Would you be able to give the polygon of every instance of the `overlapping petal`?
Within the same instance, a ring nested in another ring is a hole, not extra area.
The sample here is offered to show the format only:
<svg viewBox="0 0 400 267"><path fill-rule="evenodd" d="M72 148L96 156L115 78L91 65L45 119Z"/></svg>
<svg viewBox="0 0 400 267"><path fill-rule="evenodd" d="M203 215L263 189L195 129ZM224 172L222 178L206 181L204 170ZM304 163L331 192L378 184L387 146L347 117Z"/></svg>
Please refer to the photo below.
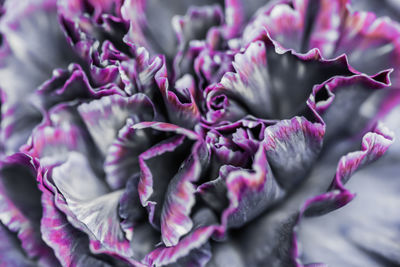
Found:
<svg viewBox="0 0 400 267"><path fill-rule="evenodd" d="M241 0L159 2L151 0L102 1L86 0L31 0L17 4L9 0L3 5L0 0L0 85L1 89L0 170L0 235L11 244L0 246L0 253L6 264L26 266L212 266L325 266L315 253L327 254L328 263L398 264L396 239L388 236L398 219L370 222L378 234L362 235L369 224L354 220L342 224L346 231L337 231L334 220L328 223L344 245L357 259L343 253L343 260L333 261L320 239L305 239L301 229L311 217L329 218L331 211L337 214L354 199L356 190L345 185L356 171L380 158L393 142L393 134L377 122L398 103L398 24L387 18L377 18L374 14L352 8L347 0L316 0L245 1ZM396 148L388 159L398 159Z"/></svg>

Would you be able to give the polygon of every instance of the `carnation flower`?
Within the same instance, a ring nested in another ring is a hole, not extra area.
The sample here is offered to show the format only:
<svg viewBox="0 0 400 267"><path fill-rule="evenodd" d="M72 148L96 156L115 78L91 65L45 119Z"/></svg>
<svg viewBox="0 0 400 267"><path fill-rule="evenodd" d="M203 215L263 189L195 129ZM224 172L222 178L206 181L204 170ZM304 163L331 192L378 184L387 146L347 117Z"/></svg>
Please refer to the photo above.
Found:
<svg viewBox="0 0 400 267"><path fill-rule="evenodd" d="M1 102L0 161L0 234L4 242L0 247L1 261L4 266L310 266L383 266L400 264L398 223L400 219L397 215L385 217L376 209L394 212L398 199L395 162L399 159L396 144L384 161L355 174L360 169L381 158L394 141L395 134L383 124L399 128L395 123L400 93L400 30L396 11L378 10L384 19L364 10L375 11L371 1L361 1L353 6L348 0L211 1L74 0L31 0L27 1L6 1L1 5L0 30L1 34L0 71ZM373 213L364 212L371 206Z"/></svg>

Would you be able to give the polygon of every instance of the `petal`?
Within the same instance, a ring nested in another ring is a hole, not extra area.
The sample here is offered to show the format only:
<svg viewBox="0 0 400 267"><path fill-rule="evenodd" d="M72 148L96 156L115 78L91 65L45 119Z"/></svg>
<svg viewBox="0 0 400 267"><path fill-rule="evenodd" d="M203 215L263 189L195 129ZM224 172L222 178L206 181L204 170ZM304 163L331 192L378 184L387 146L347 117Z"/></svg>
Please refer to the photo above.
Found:
<svg viewBox="0 0 400 267"><path fill-rule="evenodd" d="M226 0L224 1L225 7L225 23L224 28L225 36L228 40L240 33L242 27L245 19L245 16L242 11L242 2L239 0Z"/></svg>
<svg viewBox="0 0 400 267"><path fill-rule="evenodd" d="M283 196L283 194L272 173L268 163L265 148L262 144L260 147L254 157L253 165L251 170L239 169L227 172L226 182L227 192L230 203L229 207L224 211L222 221L226 220L229 227L239 227L259 215Z"/></svg>
<svg viewBox="0 0 400 267"><path fill-rule="evenodd" d="M45 120L37 127L32 132L32 134L26 145L21 148L22 151L36 158L38 158L42 167L51 167L62 163L66 161L70 151L76 151L86 155L92 159L92 166L97 169L99 169L97 165L100 160L97 155L98 151L93 148L93 142L76 110L75 105L63 104L57 106L49 111Z"/></svg>
<svg viewBox="0 0 400 267"><path fill-rule="evenodd" d="M176 34L178 41L178 50L176 55L174 59L174 70L176 77L180 77L182 75L183 71L187 72L189 70L186 68L182 68L182 62L186 56L187 51L189 48L191 42L198 40L205 40L208 30L212 27L217 26L221 24L223 20L223 16L221 8L219 5L212 5L214 6L193 7L189 8L187 12L184 16L174 16L172 20L172 25Z"/></svg>
<svg viewBox="0 0 400 267"><path fill-rule="evenodd" d="M76 61L76 56L66 42L62 32L57 23L56 1L46 0L38 1L8 2L4 5L8 12L1 18L0 29L3 37L2 48L2 62L0 70L0 85L4 94L2 108L7 117L2 124L2 129L7 129L3 138L10 140L4 145L8 154L16 151L26 141L29 131L40 121L41 116L33 107L28 96L36 90L38 86L50 77L53 69L66 66L72 61Z"/></svg>
<svg viewBox="0 0 400 267"><path fill-rule="evenodd" d="M381 157L392 143L393 142L393 138L386 128L378 125L374 132L369 132L363 137L361 150L349 153L341 158L338 164L335 177L330 189L327 193L317 196L306 201L302 208L299 218L299 221L302 216L312 216L324 214L342 207L351 201L356 196L343 186L356 171L364 166L369 164Z"/></svg>
<svg viewBox="0 0 400 267"><path fill-rule="evenodd" d="M10 107L7 102L3 100L2 105L2 112L0 126L1 124L0 139L0 145L2 149L6 155L10 155L18 151L21 146L27 141L34 127L40 123L42 119L42 115L39 110L30 104L24 103L23 104L19 103Z"/></svg>
<svg viewBox="0 0 400 267"><path fill-rule="evenodd" d="M202 88L206 85L216 83L220 81L223 76L226 72L232 72L233 70L232 62L234 58L233 53L229 51L228 52L212 51L208 49L203 49L195 60L194 67L196 74L200 80L200 84L199 87Z"/></svg>
<svg viewBox="0 0 400 267"><path fill-rule="evenodd" d="M41 230L44 241L51 247L53 248L55 254L60 261L67 266L111 266L105 261L100 260L89 251L89 242L87 235L73 227L68 221L65 215L61 211L56 208L54 201L54 196L46 189L42 189L43 191L42 197L43 213L43 217L41 221Z"/></svg>
<svg viewBox="0 0 400 267"><path fill-rule="evenodd" d="M171 180L177 172L182 162L188 155L190 147L190 143L187 139L185 143L185 136L177 135L159 143L143 153L139 157L139 162L141 170L141 176L139 184L139 192L142 205L148 208L149 214L149 219L151 223L157 226L159 225L162 208L162 204L169 184Z"/></svg>
<svg viewBox="0 0 400 267"><path fill-rule="evenodd" d="M9 266L13 266L30 267L37 266L34 262L27 259L20 247L17 239L12 232L7 229L3 224L0 224L0 237L2 241L0 245L0 253L2 256L2 264Z"/></svg>
<svg viewBox="0 0 400 267"><path fill-rule="evenodd" d="M20 241L20 245L27 255L27 259L38 259L39 264L45 266L58 266L59 264L50 248L42 240L39 227L42 210L40 203L40 192L37 187L36 182L36 172L33 159L25 154L19 153L7 158L1 162L0 177L1 175L0 192L0 220L4 229L4 234L8 235L15 232Z"/></svg>
<svg viewBox="0 0 400 267"><path fill-rule="evenodd" d="M361 12L352 12L347 18L344 25L340 39L332 56L347 53L350 64L360 71L371 75L388 68L395 68L393 75L393 83L397 86L399 74L396 67L399 63L400 57L399 43L400 27L388 18L377 18L373 13Z"/></svg>
<svg viewBox="0 0 400 267"><path fill-rule="evenodd" d="M194 79L190 75L186 75L176 82L176 91L184 91L184 95L183 100L178 98L178 93L173 92L169 86L168 77L165 64L164 64L160 71L156 75L156 81L164 100L171 122L175 124L180 126L184 126L188 128L192 128L200 119L200 112L198 107L195 101L195 86ZM186 101L182 101L186 98Z"/></svg>
<svg viewBox="0 0 400 267"><path fill-rule="evenodd" d="M125 189L119 204L119 215L122 220L121 226L128 240L130 241L134 259L142 259L155 248L160 241L160 233L149 224L146 219L147 214L145 208L141 206L138 189L138 184L140 176L137 175L128 181Z"/></svg>
<svg viewBox="0 0 400 267"><path fill-rule="evenodd" d="M163 266L163 265L172 264L179 266L205 266L210 258L210 249L207 243L209 239L216 229L215 225L213 225L215 218L211 211L207 210L201 210L195 214L193 219L194 223L193 230L180 241L176 246L168 247L161 246L149 253L143 261L143 263L150 265Z"/></svg>
<svg viewBox="0 0 400 267"><path fill-rule="evenodd" d="M204 94L205 94L207 109L206 118L202 119L207 123L212 124L216 124L226 122L233 122L245 117L248 113L241 103L232 98L229 93L223 93L225 90L224 86L219 84L215 84L207 87Z"/></svg>
<svg viewBox="0 0 400 267"><path fill-rule="evenodd" d="M303 10L303 6L299 7L295 4L295 10L287 4L277 4L271 8L268 12L262 13L257 15L254 20L249 23L246 27L243 34L243 43L246 45L250 44L259 30L265 28L271 37L281 45L286 48L293 49L296 51L302 51L302 40L305 29L305 20ZM298 1L294 3L298 5Z"/></svg>
<svg viewBox="0 0 400 267"><path fill-rule="evenodd" d="M330 58L335 48L336 43L340 37L341 21L345 20L347 14L346 5L349 0L334 0L336 1L321 0L312 2L308 1L294 1L287 3L277 4L259 13L254 20L245 30L244 34L245 40L245 44L248 44L251 39L256 33L258 29L266 28L272 38L286 49L292 49L297 52L303 53L314 48L318 48L323 55Z"/></svg>
<svg viewBox="0 0 400 267"><path fill-rule="evenodd" d="M268 212L263 214L250 223L242 227L236 236L233 237L231 242L239 246L240 256L246 266L254 266L261 265L267 261L272 266L290 266L295 265L304 266L299 258L299 245L296 238L297 226L300 218L305 214L312 215L317 215L337 209L348 203L355 196L347 190L342 191L338 189L329 191L324 194L332 181L330 172L332 171L331 166L321 159L318 166L312 172L309 178L299 185L297 190L287 195L284 201ZM382 128L377 128L375 132L370 134L375 136L377 140L384 141L380 143L375 143L369 138L365 139L365 146L358 154L365 158L364 162L368 164L367 155L371 155L371 161L380 155L374 152L385 146L386 143L390 141L390 135ZM301 210L299 215L299 203L306 203ZM323 266L325 265L312 264L308 266ZM347 171L351 172L355 170L350 167ZM362 165L363 161L356 161ZM306 210L309 204L310 210ZM324 242L328 242L324 238ZM315 257L312 261L316 261Z"/></svg>
<svg viewBox="0 0 400 267"><path fill-rule="evenodd" d="M150 57L149 51L143 47L132 47L134 50L135 57L134 59L122 61L119 66L119 70L121 79L124 85L124 90L130 95L137 93L143 93L147 95L151 100L155 101L158 96L158 90L155 78L156 73L160 70L164 62L161 56Z"/></svg>
<svg viewBox="0 0 400 267"><path fill-rule="evenodd" d="M45 78L57 67L66 67L67 64L75 59L74 53L65 41L63 34L58 25L57 18L56 1L50 0L41 0L39 1L27 1L23 3L15 2L8 2L4 5L7 11L0 24L0 28L12 53L11 57L23 64L33 73ZM33 84L33 88L37 84Z"/></svg>
<svg viewBox="0 0 400 267"><path fill-rule="evenodd" d="M330 144L333 140L345 137L357 135L374 122L379 111L380 103L369 102L371 96L381 90L386 90L391 85L388 76L391 71L385 71L372 77L362 74L349 77L341 77L333 79L314 88L313 93L308 102L309 107L316 110L321 116L326 125L326 132L325 143ZM353 114L350 126L348 123L348 117L343 114ZM322 96L327 95L327 98Z"/></svg>
<svg viewBox="0 0 400 267"><path fill-rule="evenodd" d="M395 210L400 200L398 196L399 185L397 179L397 167L383 157L380 161L368 167L353 175L352 179L347 184L348 189L358 194L353 201L336 212L322 217L306 218L301 222L298 233L303 253L301 257L302 262L323 261L332 266L352 265L357 266L394 266L399 263L398 242L400 235L397 225L400 218ZM337 257L340 253L341 257Z"/></svg>
<svg viewBox="0 0 400 267"><path fill-rule="evenodd" d="M88 78L80 65L74 64L69 65L67 70L61 69L57 69L53 71L53 77L42 84L34 94L32 101L37 107L47 109L59 103L70 101L77 99L83 99L98 98L105 95L109 95L114 93L118 93L118 90L113 88L109 89L103 89L97 92L90 86Z"/></svg>
<svg viewBox="0 0 400 267"><path fill-rule="evenodd" d="M66 205L68 219L73 225L86 232L89 236L91 240L91 246L96 250L103 252L115 253L123 258L128 258L131 254L129 243L125 238L125 235L120 226L118 212L119 200L123 192L117 191L109 193L109 189L92 171L86 158L81 154L74 152L70 152L68 159L64 164L53 168L51 177L56 187L65 199L65 203L62 202L58 205ZM56 203L61 201L56 198Z"/></svg>
<svg viewBox="0 0 400 267"><path fill-rule="evenodd" d="M176 1L173 3L165 3L152 0L153 1L135 1L131 0L125 2L122 8L122 17L126 20L131 22L131 27L126 39L130 42L138 44L149 48L152 54L156 53L165 54L170 60L176 51L176 41L171 22L174 15L179 14L184 14L190 5L194 6L214 4L216 2L211 0L203 1L194 0L190 1Z"/></svg>
<svg viewBox="0 0 400 267"><path fill-rule="evenodd" d="M202 170L208 160L208 153L206 152L205 143L199 142L193 146L190 156L182 165L177 173L172 179L169 185L166 193L161 215L161 231L163 243L168 247L176 245L179 241L179 238L188 233L193 228L193 223L190 217L191 210L195 203L195 183L201 176Z"/></svg>
<svg viewBox="0 0 400 267"><path fill-rule="evenodd" d="M146 95L142 94L137 94L130 97L125 97L117 95L106 96L98 100L94 100L88 103L84 103L77 108L90 133L96 144L102 153L105 155L113 141L116 137L118 132L123 126L128 118L130 118L137 122L145 120L151 120L154 116L154 110L153 105Z"/></svg>
<svg viewBox="0 0 400 267"><path fill-rule="evenodd" d="M297 55L288 51L284 52L272 42L265 32L259 35L255 41L250 44L244 53L235 55L235 60L233 64L236 72L225 74L221 81L222 87L212 91L207 96L207 101L210 101L214 96L222 93L236 100L240 100L241 104L253 115L264 118L286 118L292 116L304 108L303 104L312 91L312 87L332 77L339 75L343 75L347 76L352 74L348 67L344 57L338 58L334 60L323 60L317 50L312 50L304 55ZM293 89L293 84L299 84L299 88Z"/></svg>
<svg viewBox="0 0 400 267"><path fill-rule="evenodd" d="M279 184L287 189L292 188L299 182L304 179L306 175L317 159L322 148L324 133L325 135L325 126L319 123L312 123L308 121L303 117L296 117L290 120L283 120L274 125L267 127L265 131L265 139L268 161Z"/></svg>

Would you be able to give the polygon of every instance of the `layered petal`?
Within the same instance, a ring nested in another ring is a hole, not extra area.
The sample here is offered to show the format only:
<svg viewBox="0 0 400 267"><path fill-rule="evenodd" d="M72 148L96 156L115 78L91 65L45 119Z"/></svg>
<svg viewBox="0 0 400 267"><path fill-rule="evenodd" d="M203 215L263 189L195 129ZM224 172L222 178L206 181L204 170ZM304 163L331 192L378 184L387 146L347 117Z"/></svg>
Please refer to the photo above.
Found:
<svg viewBox="0 0 400 267"><path fill-rule="evenodd" d="M264 118L288 118L304 110L304 102L308 97L312 91L313 86L338 75L348 76L354 73L349 69L345 58L341 57L334 60L323 60L317 50L312 50L304 55L297 55L288 51L282 50L271 41L265 32L259 35L256 41L252 42L243 54L236 54L234 63L235 73L226 73L220 82L222 86L214 88L208 91L206 98L208 102L215 101L217 95L225 95L229 98L240 103L243 109L256 116ZM294 84L300 88L292 88ZM223 115L229 117L229 114Z"/></svg>
<svg viewBox="0 0 400 267"><path fill-rule="evenodd" d="M386 151L393 142L393 138L392 133L382 126L378 125L373 132L369 132L363 137L361 150L349 153L341 158L338 164L335 176L328 192L307 200L302 208L299 218L300 221L301 216L314 216L327 213L342 207L349 203L349 202L356 196L343 186L357 170L379 159ZM298 250L295 251L298 257Z"/></svg>
<svg viewBox="0 0 400 267"><path fill-rule="evenodd" d="M308 121L303 117L296 117L290 120L284 120L266 128L265 135L266 150L268 161L279 184L285 188L290 189L304 179L318 157L322 147L325 130L324 124L316 123L312 123Z"/></svg>
<svg viewBox="0 0 400 267"><path fill-rule="evenodd" d="M197 140L198 136L193 132L177 126L165 123L140 123L133 126L136 130L146 129L159 131L163 134L174 134L168 138L164 138L149 149L139 155L139 163L141 171L140 181L138 186L140 198L142 205L147 208L149 215L149 221L159 228L162 209L165 197L169 184L178 171L183 161L189 156L193 142Z"/></svg>
<svg viewBox="0 0 400 267"><path fill-rule="evenodd" d="M116 137L118 132L125 124L127 119L131 119L135 122L145 121L154 119L155 111L152 103L146 95L142 94L136 94L130 97L125 97L115 94L115 95L103 97L98 100L94 100L88 103L81 104L78 108L78 110L92 137L102 153L107 154L108 149Z"/></svg>
<svg viewBox="0 0 400 267"><path fill-rule="evenodd" d="M35 91L39 85L49 78L54 69L67 66L70 62L76 60L76 56L70 46L66 43L62 32L57 22L56 1L44 0L42 1L33 1L17 2L7 1L4 7L8 10L1 20L0 25L3 40L1 49L0 86L2 90L2 129L1 133L6 153L10 154L17 151L19 147L26 141L30 131L42 119L39 111L35 109L27 96Z"/></svg>
<svg viewBox="0 0 400 267"><path fill-rule="evenodd" d="M190 217L192 208L195 204L195 194L196 188L195 183L200 179L203 167L207 166L208 156L204 142L198 142L193 146L190 157L184 162L177 173L172 179L168 187L165 198L161 215L161 231L163 242L167 247L178 244L179 238L188 233L193 228L193 223Z"/></svg>
<svg viewBox="0 0 400 267"><path fill-rule="evenodd" d="M94 250L106 251L120 255L127 258L131 255L129 244L119 224L118 207L122 191L110 192L105 183L98 178L92 171L88 162L81 154L74 152L70 152L66 162L52 169L51 178L57 191L59 191L62 197L55 200L58 207L63 209L66 214L68 219L74 226L88 234L91 240L91 245Z"/></svg>
<svg viewBox="0 0 400 267"><path fill-rule="evenodd" d="M338 140L341 138L358 135L373 125L379 113L382 102L382 98L375 98L379 91L387 91L391 84L389 78L390 71L384 71L372 77L362 74L349 77L341 77L335 78L313 88L313 93L307 101L307 105L321 116L326 125L326 143L330 144L334 138ZM344 114L354 114L351 125L347 125L348 117Z"/></svg>
<svg viewBox="0 0 400 267"><path fill-rule="evenodd" d="M34 262L44 266L58 266L59 264L50 248L42 241L40 230L40 220L42 212L42 208L40 204L40 192L37 187L36 182L36 162L30 157L21 153L10 156L1 162L0 173L1 177L0 192L0 219L2 228L2 232L7 238L11 238L10 247L16 246L15 251L25 251L15 261L21 260L21 264L25 262L28 266ZM18 238L20 242L12 241L14 233ZM10 264L9 260L6 261Z"/></svg>
<svg viewBox="0 0 400 267"><path fill-rule="evenodd" d="M89 248L89 240L86 234L80 231L71 225L64 214L59 210L57 208L54 201L54 195L46 189L43 189L42 202L44 208L43 217L41 221L41 227L42 235L46 243L51 247L52 247L58 259L66 266L114 266L118 263L113 262L112 258L102 255L100 257L92 253Z"/></svg>

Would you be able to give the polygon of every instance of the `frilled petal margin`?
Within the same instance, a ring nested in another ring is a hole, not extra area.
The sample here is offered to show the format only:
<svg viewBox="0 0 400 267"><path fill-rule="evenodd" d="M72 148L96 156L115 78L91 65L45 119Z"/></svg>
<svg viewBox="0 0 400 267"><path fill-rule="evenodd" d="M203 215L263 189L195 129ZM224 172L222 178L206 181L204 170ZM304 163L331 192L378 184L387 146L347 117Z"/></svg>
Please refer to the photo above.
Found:
<svg viewBox="0 0 400 267"><path fill-rule="evenodd" d="M44 241L51 247L53 248L54 252L59 260L68 266L78 266L82 265L87 266L111 266L96 258L89 250L89 241L86 235L75 228L70 224L64 214L56 208L54 201L54 195L46 189L42 189L42 194L43 216L41 222L41 230Z"/></svg>
<svg viewBox="0 0 400 267"><path fill-rule="evenodd" d="M61 217L66 218L72 228L59 221L64 219L60 218L52 223L62 224L66 228L62 231L71 231L70 229L76 229L75 233L66 233L69 235L75 235L77 230L81 236L83 232L89 237L88 242L91 251L95 254L103 254L118 255L118 258L129 262L131 253L129 241L125 239L125 235L120 226L120 220L118 214L118 207L119 201L122 191L117 191L110 193L105 183L97 177L94 173L85 157L78 152L69 152L66 162L52 168L46 168L41 171L42 175L39 179L43 192L49 191L53 196L55 206L59 211L65 213ZM60 253L64 253L57 248L57 244L52 244L49 240L49 245ZM71 247L74 244L66 244ZM54 210L49 212L54 214Z"/></svg>
<svg viewBox="0 0 400 267"><path fill-rule="evenodd" d="M91 138L77 112L74 105L64 104L60 104L50 110L46 115L47 115L44 121L34 129L26 145L21 148L21 151L30 155L38 159L42 167L51 167L62 163L66 161L68 156L68 151L76 151L92 158L94 163L97 158L96 155L97 151L93 151Z"/></svg>
<svg viewBox="0 0 400 267"><path fill-rule="evenodd" d="M144 122L133 126L133 130L139 130L148 129L172 137L164 138L139 156L139 162L141 173L140 180L138 185L139 195L142 205L148 209L150 222L157 227L161 227L162 234L169 235L175 231L180 236L188 232L191 227L188 218L184 220L189 224L182 229L179 223L174 220L175 213L171 213L170 205L178 204L180 198L192 197L191 193L186 191L187 188L183 188L182 194L175 200L171 199L164 204L162 204L166 197L171 198L172 190L177 189L169 186L173 180L186 186L184 180L189 179L197 180L199 173L195 152L199 149L195 142L200 138L197 134L191 131L168 123ZM187 169L181 166L189 157L195 157L194 160L196 170ZM190 211L193 201L188 201L187 205L185 213L186 217ZM163 222L169 220L169 227ZM171 233L168 233L171 227L175 230ZM168 237L163 235L163 239ZM194 177L189 176L194 174Z"/></svg>
<svg viewBox="0 0 400 267"><path fill-rule="evenodd" d="M155 112L153 104L147 96L143 94L136 94L130 97L125 97L115 94L116 95L106 96L101 98L87 103L82 104L78 107L78 111L96 144L102 153L106 155L110 146L116 137L118 132L126 123L127 119L131 119L135 122L154 120Z"/></svg>
<svg viewBox="0 0 400 267"><path fill-rule="evenodd" d="M200 119L200 112L198 107L195 101L195 91L187 89L194 86L191 80L187 81L183 80L180 81L185 83L185 90L182 95L181 100L178 96L179 94L172 91L169 84L166 66L167 65L163 64L162 68L157 72L155 78L160 91L165 103L168 113L170 121L175 124L189 128L192 128Z"/></svg>
<svg viewBox="0 0 400 267"><path fill-rule="evenodd" d="M179 238L188 233L193 227L193 223L190 217L191 210L195 203L195 195L196 187L194 184L200 177L203 168L206 164L209 158L209 156L206 150L206 144L199 140L193 147L190 155L180 168L176 175L172 179L168 187L165 198L161 215L161 230L163 242L167 247L176 245L179 241Z"/></svg>
<svg viewBox="0 0 400 267"><path fill-rule="evenodd" d="M118 88L116 86L94 89L90 84L89 79L80 65L74 63L69 65L67 69L55 69L51 78L43 83L33 94L32 102L39 108L47 110L51 107L62 102L71 101L77 99L96 99L105 96L120 93Z"/></svg>
<svg viewBox="0 0 400 267"><path fill-rule="evenodd" d="M236 54L233 64L235 72L229 72L224 75L219 84L208 87L205 92L208 110L207 117L211 123L242 118L233 116L228 112L232 110L239 116L243 113L248 113L263 118L289 118L301 112L305 109L304 103L312 92L312 87L336 76L349 76L357 74L348 66L345 56L330 60L323 59L317 49L311 50L305 54L298 54L292 51L282 49L277 43L271 40L267 32L261 30L243 53ZM238 103L226 111L227 102L232 101Z"/></svg>
<svg viewBox="0 0 400 267"><path fill-rule="evenodd" d="M286 49L292 49L300 53L305 52L312 48L318 48L324 56L330 58L335 49L335 43L339 40L341 32L341 22L345 20L347 14L346 5L349 1L347 0L336 0L300 1L294 0L292 1L284 1L258 13L255 18L246 28L243 35L245 44L249 43L255 32L259 29L266 28L272 38L279 43Z"/></svg>
<svg viewBox="0 0 400 267"><path fill-rule="evenodd" d="M0 224L0 237L2 241L0 245L0 252L2 256L2 264L6 266L14 266L29 267L33 267L37 265L33 261L29 260L25 253L21 249L19 245L19 240L15 237L14 233L10 231L2 224Z"/></svg>
<svg viewBox="0 0 400 267"><path fill-rule="evenodd" d="M58 266L59 264L52 251L42 240L40 230L40 220L42 212L42 208L40 204L40 192L37 187L36 182L36 169L38 164L33 158L21 153L17 153L7 158L0 163L0 179L0 220L2 224L2 233L9 235L12 233L17 235L20 240L22 249L27 255L26 261L30 260L44 266Z"/></svg>
<svg viewBox="0 0 400 267"><path fill-rule="evenodd" d="M185 63L187 60L187 53L192 42L205 39L208 32L209 32L210 28L218 26L222 23L223 19L222 8L218 5L212 5L214 6L191 7L184 16L174 16L172 20L172 24L178 40L178 50L174 59L174 75L178 78L183 74L183 70L188 71L188 67Z"/></svg>
<svg viewBox="0 0 400 267"><path fill-rule="evenodd" d="M388 129L381 125L377 125L373 132L369 132L363 137L361 150L347 154L340 159L333 182L328 192L317 196L307 200L302 207L297 220L297 224L299 224L303 216L319 216L340 208L349 203L355 196L354 194L344 187L344 185L350 178L353 173L364 166L369 164L381 157L393 142L393 138L392 133L388 131ZM297 242L297 233L298 226L295 226L293 239L294 245L294 253L298 265L301 266L300 253Z"/></svg>
<svg viewBox="0 0 400 267"><path fill-rule="evenodd" d="M245 133L243 128L238 128L234 134L232 141L246 150L255 154L251 168L236 167L228 165L221 166L220 175L216 180L201 185L197 190L200 194L211 207L222 209L218 205L224 202L221 196L226 195L229 203L222 216L222 222L228 218L228 227L238 227L248 222L281 200L287 192L304 180L321 150L325 126L320 123L311 123L303 117L296 117L290 120L283 120L261 128L261 140L253 139ZM216 142L217 148L213 150L219 154L223 153L229 155L228 152L221 151L222 144ZM232 149L233 145L225 141L226 149ZM237 163L241 161L229 159L233 162ZM224 127L229 130L229 125ZM235 154L240 153L236 150ZM219 130L223 129L222 125Z"/></svg>
<svg viewBox="0 0 400 267"><path fill-rule="evenodd" d="M348 77L336 77L314 87L313 92L307 102L308 107L320 117L326 123L326 128L325 145L330 145L334 139L339 140L339 139L358 135L364 131L368 131L375 122L378 114L380 103L376 103L373 97L379 91L387 91L391 84L389 77L391 70L385 70L373 76L368 76L364 74L355 75ZM348 118L345 114L353 114L350 125Z"/></svg>

